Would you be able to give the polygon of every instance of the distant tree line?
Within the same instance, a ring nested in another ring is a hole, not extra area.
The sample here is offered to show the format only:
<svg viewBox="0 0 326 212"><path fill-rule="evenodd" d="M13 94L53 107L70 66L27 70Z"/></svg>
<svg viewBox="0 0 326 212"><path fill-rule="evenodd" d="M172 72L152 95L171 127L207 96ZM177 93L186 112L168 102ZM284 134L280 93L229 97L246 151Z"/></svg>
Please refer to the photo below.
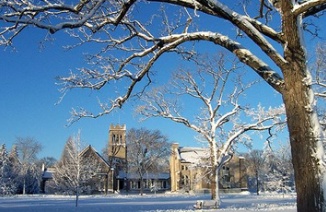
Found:
<svg viewBox="0 0 326 212"><path fill-rule="evenodd" d="M8 150L5 144L0 145L0 196L6 195L21 194L33 194L40 193L40 183L42 176L42 164L50 165L54 164L56 160L51 157L47 157L40 159L37 158L37 154L42 150L42 145L38 141L31 137L17 137L15 142L11 149L12 150Z"/></svg>

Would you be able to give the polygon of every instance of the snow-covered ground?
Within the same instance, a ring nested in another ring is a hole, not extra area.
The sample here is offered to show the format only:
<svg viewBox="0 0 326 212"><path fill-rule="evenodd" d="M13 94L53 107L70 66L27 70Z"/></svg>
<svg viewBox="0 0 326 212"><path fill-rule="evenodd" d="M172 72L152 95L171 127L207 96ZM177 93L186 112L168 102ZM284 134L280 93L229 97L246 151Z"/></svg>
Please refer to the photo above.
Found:
<svg viewBox="0 0 326 212"><path fill-rule="evenodd" d="M126 195L113 194L105 196L81 196L80 198L78 208L75 207L75 197L46 195L0 197L0 211L17 212L57 212L68 211L89 212L110 211L114 212L127 211L144 211L161 212L165 211L172 212L194 211L193 206L197 200L208 200L210 196L208 195L171 194L148 194L143 196L135 195ZM295 196L294 194L288 194L284 195L278 194L264 194L257 196L255 194L243 193L241 194L229 194L221 196L222 200L221 208L217 210L219 211L227 212L232 211L275 211L292 212L296 211ZM199 211L216 211L216 210L196 210Z"/></svg>

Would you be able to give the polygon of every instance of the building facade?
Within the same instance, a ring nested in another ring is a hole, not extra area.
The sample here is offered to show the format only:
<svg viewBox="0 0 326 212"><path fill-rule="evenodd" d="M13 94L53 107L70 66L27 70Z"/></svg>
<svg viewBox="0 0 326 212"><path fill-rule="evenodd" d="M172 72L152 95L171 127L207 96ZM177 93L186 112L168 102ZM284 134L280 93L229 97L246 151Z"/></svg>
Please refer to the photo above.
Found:
<svg viewBox="0 0 326 212"><path fill-rule="evenodd" d="M142 188L146 191L159 191L166 190L170 188L170 181L168 173L152 173L146 172L141 181L138 173L130 173L130 167L128 167L128 150L126 140L126 125L110 125L109 131L108 148L108 160L111 167L112 173L112 180L109 185L109 189L115 191L125 191L127 192L138 191Z"/></svg>
<svg viewBox="0 0 326 212"><path fill-rule="evenodd" d="M108 144L107 155L102 156L90 145L83 150L80 154L83 164L87 165L90 174L87 182L91 189L91 193L104 193L120 191L138 191L143 188L147 191L164 191L168 190L175 191L180 191L209 192L211 180L210 179L211 172L209 162L209 149L205 148L191 147L181 147L177 144L172 144L172 152L170 158L170 173L151 173L147 172L140 178L137 173L130 173L128 165L128 150L126 140L126 125L110 125L108 133ZM219 177L219 188L228 191L238 191L247 190L247 179L246 170L243 157L233 156L224 166L220 168ZM53 175L54 169L49 168L45 168L43 173L42 190L46 191L46 182L51 181Z"/></svg>
<svg viewBox="0 0 326 212"><path fill-rule="evenodd" d="M172 150L170 160L171 189L171 191L181 191L208 192L210 191L210 178L211 172L209 162L209 148L187 147L181 147L177 144L172 144ZM219 187L222 191L229 192L239 192L247 189L247 181L246 168L244 164L244 158L242 157L233 156L219 171Z"/></svg>
<svg viewBox="0 0 326 212"><path fill-rule="evenodd" d="M115 125L111 124L109 128L108 139L108 148L107 152L108 156L108 163L110 164L112 172L111 175L111 182L109 185L110 190L114 191L113 192L121 190L126 190L128 189L128 185L127 181L124 176L127 171L127 156L126 133L126 125Z"/></svg>
<svg viewBox="0 0 326 212"><path fill-rule="evenodd" d="M108 150L108 155L109 157L117 159L126 160L127 155L126 146L126 125L113 125L111 124L109 128Z"/></svg>

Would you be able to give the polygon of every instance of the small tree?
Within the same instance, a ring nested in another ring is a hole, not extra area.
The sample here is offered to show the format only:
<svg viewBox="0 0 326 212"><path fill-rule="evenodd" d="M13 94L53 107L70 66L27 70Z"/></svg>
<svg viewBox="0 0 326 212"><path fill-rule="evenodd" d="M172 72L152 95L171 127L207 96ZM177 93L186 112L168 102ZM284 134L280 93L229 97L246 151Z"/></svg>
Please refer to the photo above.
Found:
<svg viewBox="0 0 326 212"><path fill-rule="evenodd" d="M68 138L63 151L61 158L55 166L55 171L53 177L57 191L61 193L68 194L74 194L76 197L75 205L78 207L79 194L88 189L84 187L82 183L84 180L82 172L83 167L80 155L81 147L80 133L78 133L77 136Z"/></svg>
<svg viewBox="0 0 326 212"><path fill-rule="evenodd" d="M265 164L265 159L263 156L263 151L259 150L253 150L247 155L246 159L248 166L254 173L255 178L256 182L256 194L259 195L259 190L260 180Z"/></svg>
<svg viewBox="0 0 326 212"><path fill-rule="evenodd" d="M153 131L142 128L138 129L133 128L128 131L126 138L128 150L127 154L128 166L128 172L137 173L139 177L140 185L140 194L143 195L143 186L144 174L147 172L155 173L159 173L166 168L164 165L168 164L168 157L170 154L170 145L166 136L162 135L160 131L157 130Z"/></svg>

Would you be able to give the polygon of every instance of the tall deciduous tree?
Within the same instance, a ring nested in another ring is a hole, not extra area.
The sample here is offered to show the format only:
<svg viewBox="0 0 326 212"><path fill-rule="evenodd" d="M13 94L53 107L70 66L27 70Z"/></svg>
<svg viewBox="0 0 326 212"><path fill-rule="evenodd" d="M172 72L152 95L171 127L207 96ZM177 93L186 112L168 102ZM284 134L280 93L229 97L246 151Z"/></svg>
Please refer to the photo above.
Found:
<svg viewBox="0 0 326 212"><path fill-rule="evenodd" d="M56 164L57 161L56 158L52 157L44 157L40 159L39 159L37 163L40 167L44 166L45 168L52 167Z"/></svg>
<svg viewBox="0 0 326 212"><path fill-rule="evenodd" d="M42 150L42 146L35 138L31 137L17 137L15 143L20 164L20 172L19 176L20 176L21 189L23 194L33 194L39 192L39 184L41 176L41 167L37 167L37 157L38 153Z"/></svg>
<svg viewBox="0 0 326 212"><path fill-rule="evenodd" d="M126 138L128 150L127 154L128 166L128 173L133 173L139 175L140 185L140 194L143 195L143 182L145 173L148 172L152 174L157 174L161 173L164 169L164 165L168 164L168 158L170 154L170 150L171 146L168 142L167 137L161 134L161 132L157 130L153 131L144 128L138 129L133 128L128 131Z"/></svg>
<svg viewBox="0 0 326 212"><path fill-rule="evenodd" d="M239 66L233 61L228 59L222 52L218 57L211 59L205 59L204 55L197 58L193 58L197 65L193 68L188 70L182 69L176 71L172 76L171 82L160 88L156 88L152 91L144 93L141 99L144 102L139 106L137 111L146 118L157 117L162 117L170 120L174 122L182 124L198 133L208 145L210 151L211 181L211 189L212 199L216 200L218 206L220 204L218 183L219 179L218 172L228 160L232 158L234 145L247 132L252 130L259 131L269 130L276 124L281 123L281 117L284 113L283 107L266 109L261 107L255 109L243 106L240 99L246 90L253 84L242 81L242 74L237 73Z"/></svg>
<svg viewBox="0 0 326 212"><path fill-rule="evenodd" d="M79 68L80 74L73 73L69 76L61 78L64 89L81 88L100 89L112 80L126 79L130 82L125 91L121 90L117 97L109 104L101 104L102 111L98 114L90 113L83 109L73 111L74 121L82 117L97 117L111 112L114 108L122 106L135 92L140 81L151 82L150 71L157 60L163 55L174 52L186 57L191 56L193 46L186 43L197 41L206 41L223 47L228 50L254 71L282 96L286 110L288 127L292 153L292 161L295 172L297 194L297 205L298 211L325 211L325 172L324 152L322 145L324 138L317 116L310 72L307 66L307 52L303 41L306 36L305 29L312 33L311 26L323 27L316 17L323 18L322 14L326 7L326 0L293 0L271 1L262 0L255 4L247 4L253 1L237 1L227 2L215 0L149 0L145 1L129 0L90 0L64 4L61 0L49 1L39 1L1 0L0 19L3 23L0 33L1 44L10 45L19 34L29 26L37 27L53 33L64 29L80 42L71 46L92 42L104 44L98 53L87 59L97 67ZM157 14L158 7L156 2L162 2L168 9L159 11L159 15L152 16L149 14ZM146 11L146 17L141 15ZM233 27L237 30L227 30Z"/></svg>
<svg viewBox="0 0 326 212"><path fill-rule="evenodd" d="M256 194L259 195L260 186L259 185L261 184L260 180L261 176L264 166L265 159L263 156L263 151L261 150L253 150L247 155L246 159L247 159L248 166L254 173L255 178L256 182Z"/></svg>

